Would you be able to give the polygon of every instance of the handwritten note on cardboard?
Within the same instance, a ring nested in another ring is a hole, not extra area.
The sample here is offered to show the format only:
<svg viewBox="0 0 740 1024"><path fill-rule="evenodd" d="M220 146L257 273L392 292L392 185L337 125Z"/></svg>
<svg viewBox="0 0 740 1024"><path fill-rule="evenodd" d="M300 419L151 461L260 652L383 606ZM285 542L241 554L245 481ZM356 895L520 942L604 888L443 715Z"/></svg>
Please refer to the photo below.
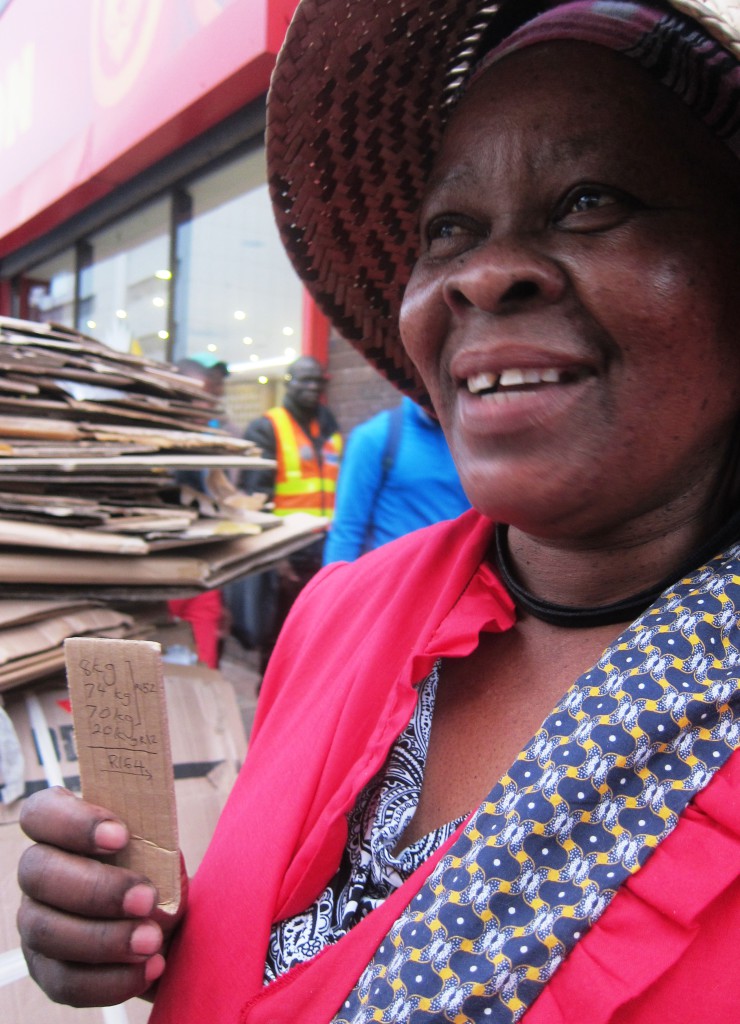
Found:
<svg viewBox="0 0 740 1024"><path fill-rule="evenodd" d="M116 813L127 824L132 838L127 848L114 858L116 863L146 875L158 889L160 908L170 913L176 912L180 897L180 867L172 760L170 749L160 644L148 641L81 638L66 639L64 647L83 797Z"/></svg>

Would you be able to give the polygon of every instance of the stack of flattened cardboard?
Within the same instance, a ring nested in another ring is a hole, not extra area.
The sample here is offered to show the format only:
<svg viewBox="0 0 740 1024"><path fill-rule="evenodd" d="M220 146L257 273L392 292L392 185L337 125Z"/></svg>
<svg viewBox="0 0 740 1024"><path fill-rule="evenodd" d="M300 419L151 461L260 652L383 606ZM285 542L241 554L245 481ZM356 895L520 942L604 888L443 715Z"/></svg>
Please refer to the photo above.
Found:
<svg viewBox="0 0 740 1024"><path fill-rule="evenodd" d="M64 664L63 645L65 639L74 636L90 636L110 638L130 638L143 636L150 632L148 624L137 620L135 616L109 606L83 599L69 600L0 600L0 692L61 670Z"/></svg>
<svg viewBox="0 0 740 1024"><path fill-rule="evenodd" d="M0 317L0 580L9 596L40 597L57 596L147 600L191 595L264 567L314 539L327 525L316 517L293 516L283 519L255 509L230 486L223 471L216 478L214 499L177 484L176 470L222 470L226 467L250 468L269 465L251 443L208 425L218 414L217 402L195 381L168 364L116 352L77 331Z"/></svg>
<svg viewBox="0 0 740 1024"><path fill-rule="evenodd" d="M263 568L312 541L325 527L325 521L309 516L278 517L262 510L231 485L225 469L270 466L251 443L211 426L219 412L217 401L197 382L170 365L115 351L82 334L56 326L0 317L0 586L11 607L0 607L0 691L40 678L62 665L62 642L68 636L140 637L147 633L137 616L127 614L131 602L148 603L194 595ZM180 470L208 472L209 496L180 483Z"/></svg>
<svg viewBox="0 0 740 1024"><path fill-rule="evenodd" d="M277 517L262 510L231 486L224 469L266 465L251 445L209 425L218 415L217 405L199 384L167 365L111 351L90 338L66 329L0 318L0 743L0 1021L15 1024L31 1020L59 1024L83 1019L95 1024L144 1024L150 1010L140 999L102 1010L54 1006L28 977L14 922L20 896L16 880L18 857L29 844L17 821L25 799L38 788L61 784L79 792L79 756L63 674L63 645L66 637L144 638L155 632L167 598L191 596L267 565L314 540L326 524L310 516ZM181 846L190 872L197 866L244 757L246 738L233 684L202 664L164 666ZM180 485L177 470L209 471L208 494Z"/></svg>

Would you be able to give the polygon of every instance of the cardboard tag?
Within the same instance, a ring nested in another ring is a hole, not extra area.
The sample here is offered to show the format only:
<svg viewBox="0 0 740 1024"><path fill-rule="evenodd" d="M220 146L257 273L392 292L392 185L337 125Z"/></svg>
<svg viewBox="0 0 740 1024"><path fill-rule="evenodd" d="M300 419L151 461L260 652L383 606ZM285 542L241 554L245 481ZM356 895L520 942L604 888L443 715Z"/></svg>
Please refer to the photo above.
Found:
<svg viewBox="0 0 740 1024"><path fill-rule="evenodd" d="M159 895L158 905L168 913L176 912L180 897L180 863L172 763L167 718L160 644L148 641L120 640L76 637L65 640L64 646L83 798L115 812L127 824L132 838L127 848L114 858L116 863L146 875L157 888Z"/></svg>

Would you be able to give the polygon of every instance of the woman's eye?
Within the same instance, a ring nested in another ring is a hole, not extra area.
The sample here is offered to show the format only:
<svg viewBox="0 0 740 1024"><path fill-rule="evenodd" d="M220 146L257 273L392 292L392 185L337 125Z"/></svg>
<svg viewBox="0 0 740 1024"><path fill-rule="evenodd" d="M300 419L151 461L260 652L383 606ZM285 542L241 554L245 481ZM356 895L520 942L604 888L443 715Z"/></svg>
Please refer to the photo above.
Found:
<svg viewBox="0 0 740 1024"><path fill-rule="evenodd" d="M616 189L602 186L581 185L569 191L557 206L554 218L555 224L575 230L597 230L611 226L614 222L620 222L631 210L640 205L635 199Z"/></svg>
<svg viewBox="0 0 740 1024"><path fill-rule="evenodd" d="M450 219L437 218L428 225L426 231L426 237L429 243L438 240L447 240L456 236L459 232L459 226Z"/></svg>
<svg viewBox="0 0 740 1024"><path fill-rule="evenodd" d="M466 240L476 233L474 228L466 218L449 216L432 218L425 227L423 234L427 251L434 252L445 251L450 248L466 244Z"/></svg>
<svg viewBox="0 0 740 1024"><path fill-rule="evenodd" d="M615 200L614 196L607 194L589 190L585 190L575 196L570 207L571 212L579 213L601 208L604 206L613 204Z"/></svg>

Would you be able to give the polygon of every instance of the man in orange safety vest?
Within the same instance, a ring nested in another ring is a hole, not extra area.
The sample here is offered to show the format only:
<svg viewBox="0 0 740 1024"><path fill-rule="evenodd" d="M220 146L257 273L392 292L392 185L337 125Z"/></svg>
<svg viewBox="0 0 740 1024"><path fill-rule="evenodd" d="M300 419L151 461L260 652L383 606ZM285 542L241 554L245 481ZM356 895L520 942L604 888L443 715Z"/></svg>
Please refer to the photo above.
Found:
<svg viewBox="0 0 740 1024"><path fill-rule="evenodd" d="M274 504L274 512L279 515L303 512L332 519L343 442L333 412L321 402L329 379L321 363L313 357L301 356L288 367L285 377L286 386L282 405L270 409L248 425L244 436L259 446L264 457L276 460L277 470L248 470L243 473L238 485L247 493L264 493ZM322 564L324 540L323 535L317 542L287 557L276 571L252 576L227 589L226 596L233 618L232 632L248 646L258 648L264 666L283 621L296 596Z"/></svg>
<svg viewBox="0 0 740 1024"><path fill-rule="evenodd" d="M277 470L250 470L243 473L239 486L248 493L262 492L274 501L275 513L284 515L299 511L332 518L342 443L335 417L321 401L328 379L320 362L313 357L301 356L289 367L285 376L286 384L283 405L272 408L248 425L245 437L259 446L265 458L277 460Z"/></svg>

